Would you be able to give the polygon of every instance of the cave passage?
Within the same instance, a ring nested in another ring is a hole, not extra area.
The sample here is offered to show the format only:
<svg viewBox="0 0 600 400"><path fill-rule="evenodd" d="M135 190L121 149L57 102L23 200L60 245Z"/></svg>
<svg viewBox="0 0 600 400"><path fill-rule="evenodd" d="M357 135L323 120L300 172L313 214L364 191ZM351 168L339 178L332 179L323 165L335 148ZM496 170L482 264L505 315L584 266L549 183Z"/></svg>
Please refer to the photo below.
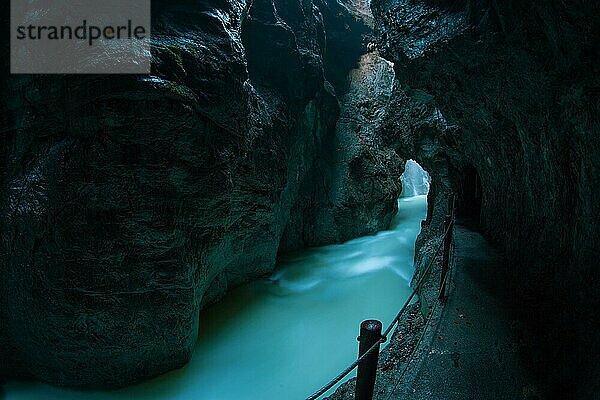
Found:
<svg viewBox="0 0 600 400"><path fill-rule="evenodd" d="M457 216L472 221L470 222L478 223L480 222L480 218L482 202L482 190L481 181L478 172L474 167L469 165L465 169L462 175L463 177L460 187L457 205Z"/></svg>
<svg viewBox="0 0 600 400"><path fill-rule="evenodd" d="M409 160L403 179L404 194L398 201L399 210L392 222L390 230L344 243L305 250L288 256L280 262L279 267L270 278L252 283L232 291L218 304L202 312L199 339L191 361L185 367L144 383L113 392L85 392L54 387L35 382L14 382L6 385L7 400L43 398L48 400L89 399L201 399L206 400L277 399L303 399L326 383L355 359L357 351L356 339L360 321L370 318L380 319L387 326L410 293L410 283L413 273L414 247L421 221L426 215L429 176L415 163Z"/></svg>

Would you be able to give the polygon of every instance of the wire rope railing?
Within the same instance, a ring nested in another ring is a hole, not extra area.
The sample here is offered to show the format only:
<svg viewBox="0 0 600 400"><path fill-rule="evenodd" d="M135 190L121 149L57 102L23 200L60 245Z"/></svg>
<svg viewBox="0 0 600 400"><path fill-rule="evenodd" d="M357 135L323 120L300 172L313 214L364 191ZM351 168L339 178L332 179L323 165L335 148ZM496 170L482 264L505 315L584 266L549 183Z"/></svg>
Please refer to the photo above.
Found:
<svg viewBox="0 0 600 400"><path fill-rule="evenodd" d="M305 399L308 400L316 400L332 388L354 370L358 366L376 352L378 354L380 345L386 342L388 336L392 330L401 319L411 303L413 299L420 291L421 287L432 267L436 261L442 249L445 249L443 264L447 264L449 261L447 251L450 251L451 234L449 235L453 228L455 215L452 207L451 212L439 227L443 229L442 239L436 249L435 253L417 281L416 285L398 313L379 337L367 350L361 353L358 358L325 385ZM443 265L440 286L440 291L439 298L442 299L444 295L448 273L448 265ZM375 358L375 368L376 370L377 358ZM359 379L360 377L360 368L359 370ZM358 400L360 396L356 396ZM372 393L372 387L370 391Z"/></svg>

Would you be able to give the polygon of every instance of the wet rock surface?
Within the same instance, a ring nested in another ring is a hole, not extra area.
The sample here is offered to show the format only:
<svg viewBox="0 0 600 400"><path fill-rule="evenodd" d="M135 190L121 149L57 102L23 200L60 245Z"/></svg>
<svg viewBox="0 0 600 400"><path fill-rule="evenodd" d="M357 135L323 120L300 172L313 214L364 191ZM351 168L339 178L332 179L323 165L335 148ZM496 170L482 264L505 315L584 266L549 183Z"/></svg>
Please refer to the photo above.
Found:
<svg viewBox="0 0 600 400"><path fill-rule="evenodd" d="M599 87L599 3L589 0L579 2L495 0L450 2L437 0L372 0L372 16L364 1L344 2L280 0L197 2L174 1L157 3L153 10L153 75L144 77L11 76L1 81L0 256L0 375L35 377L55 384L105 388L123 385L184 365L198 333L198 312L232 287L272 271L278 254L299 247L331 243L385 228L394 214L404 160L415 158L431 175L428 227L417 241L417 266L438 238L450 191L458 192L458 214L477 220L507 255L510 280L504 284L506 297L519 304L526 327L526 361L551 392L591 399L597 381L598 340L592 325L598 320L598 221ZM372 43L362 43L371 26L376 28Z"/></svg>
<svg viewBox="0 0 600 400"><path fill-rule="evenodd" d="M600 18L597 2L469 1L456 2L432 1L373 0L372 5L381 55L394 63L395 76L394 91L388 110L387 131L381 135L402 156L407 151L433 175L433 193L439 192L435 181L444 181L459 195L458 212L480 222L488 235L507 253L511 279L503 284L506 297L519 305L527 331L524 355L530 367L551 393L590 398L597 392L599 348L592 322L598 320L597 267L598 231L593 222L599 215L597 182L599 110L598 37Z"/></svg>
<svg viewBox="0 0 600 400"><path fill-rule="evenodd" d="M391 148L384 146L379 135L386 105L389 102L394 74L391 65L375 53L367 53L362 56L356 68L350 71L348 91L340 96L340 113L332 140L327 144L328 148L322 153L321 168L311 185L326 190L325 201L316 204L314 194L307 190L296 207L303 208L293 215L304 216L304 223L290 223L281 246L305 244L312 245L324 244L334 241L342 241L374 232L389 224L397 206L397 197L401 190L401 177L405 162ZM294 248L289 246L283 250Z"/></svg>
<svg viewBox="0 0 600 400"><path fill-rule="evenodd" d="M232 287L272 271L278 251L337 241L386 228L396 208L401 168L397 154L362 143L357 134L338 122L338 116L355 106L343 96L349 91L348 72L358 66L366 24L340 3L314 1L195 2L193 6L184 1L162 2L153 8L153 73L149 76L10 76L2 86L1 212L0 353L0 375L29 376L59 385L108 388L128 384L182 366L188 360L197 336L199 310ZM347 147L338 148L342 136Z"/></svg>

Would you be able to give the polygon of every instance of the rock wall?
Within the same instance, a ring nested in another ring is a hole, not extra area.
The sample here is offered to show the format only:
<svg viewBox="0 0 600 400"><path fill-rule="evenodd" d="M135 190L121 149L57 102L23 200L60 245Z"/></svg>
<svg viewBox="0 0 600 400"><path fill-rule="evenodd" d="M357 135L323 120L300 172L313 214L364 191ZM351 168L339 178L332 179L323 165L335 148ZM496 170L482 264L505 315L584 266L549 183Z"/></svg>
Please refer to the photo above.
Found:
<svg viewBox="0 0 600 400"><path fill-rule="evenodd" d="M1 207L0 356L0 375L29 376L59 385L108 388L128 384L182 366L189 358L197 336L199 312L203 306L218 299L229 288L272 271L278 251L341 240L385 228L395 211L400 172L398 156L362 142L353 125L337 122L350 106L348 72L358 66L366 24L341 3L305 0L195 2L175 1L156 3L153 9L153 72L150 76L8 76L2 86Z"/></svg>
<svg viewBox="0 0 600 400"><path fill-rule="evenodd" d="M397 199L401 189L401 176L404 166L403 160L390 148L383 145L379 134L385 110L390 98L394 74L391 65L373 52L362 55L357 67L350 72L348 91L340 96L340 116L337 122L334 134L320 157L321 167L318 174L314 174L315 181L307 181L308 186L324 191L324 195L315 195L313 190L305 190L296 205L297 211L293 213L298 220L289 224L282 242L282 250L288 250L303 243L311 246L343 241L375 232L388 225L397 210Z"/></svg>
<svg viewBox="0 0 600 400"><path fill-rule="evenodd" d="M372 0L373 17L363 1L339 2L304 0L193 2L156 2L153 8L153 74L149 76L9 76L1 82L0 256L0 375L30 376L57 384L96 387L120 386L182 366L188 359L197 335L199 310L233 286L272 271L278 252L348 239L386 227L395 209L404 161L414 157L432 176L429 224L441 220L442 200L450 190L458 192L461 211L477 218L514 261L514 281L505 283L507 292L519 305L530 327L528 342L531 371L550 382L555 393L593 394L599 345L592 324L598 320L598 190L599 61L600 4L591 0L568 2L553 0ZM374 24L379 50L368 52L362 41ZM2 16L7 27L8 7L5 3Z"/></svg>
<svg viewBox="0 0 600 400"><path fill-rule="evenodd" d="M599 302L597 261L599 234L595 224L600 214L597 184L600 180L597 166L600 147L599 124L599 42L600 13L598 2L522 1L502 0L478 1L372 0L381 55L394 63L396 80L384 136L401 155L407 151L432 174L434 183L445 176L459 196L459 208L479 219L489 235L503 247L512 261L514 281L503 283L508 297L514 300L529 328L525 341L530 369L549 388L548 393L592 398L600 381L598 374L599 345L593 325L598 319ZM480 198L481 210L477 209L476 198Z"/></svg>

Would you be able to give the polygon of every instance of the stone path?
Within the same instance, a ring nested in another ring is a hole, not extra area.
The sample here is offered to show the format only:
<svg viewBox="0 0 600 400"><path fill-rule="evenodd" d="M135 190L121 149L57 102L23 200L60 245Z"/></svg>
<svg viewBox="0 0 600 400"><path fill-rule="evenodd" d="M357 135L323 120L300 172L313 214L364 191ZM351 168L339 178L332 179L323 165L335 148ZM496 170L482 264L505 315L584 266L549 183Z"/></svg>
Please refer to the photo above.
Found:
<svg viewBox="0 0 600 400"><path fill-rule="evenodd" d="M517 353L516 326L511 313L502 298L508 291L502 292L504 277L504 258L478 233L457 225L455 232L455 263L445 306L438 313L434 313L427 326L424 336L400 382L378 394L377 399L428 400L483 400L524 399L531 400L541 398L533 385L529 383Z"/></svg>

